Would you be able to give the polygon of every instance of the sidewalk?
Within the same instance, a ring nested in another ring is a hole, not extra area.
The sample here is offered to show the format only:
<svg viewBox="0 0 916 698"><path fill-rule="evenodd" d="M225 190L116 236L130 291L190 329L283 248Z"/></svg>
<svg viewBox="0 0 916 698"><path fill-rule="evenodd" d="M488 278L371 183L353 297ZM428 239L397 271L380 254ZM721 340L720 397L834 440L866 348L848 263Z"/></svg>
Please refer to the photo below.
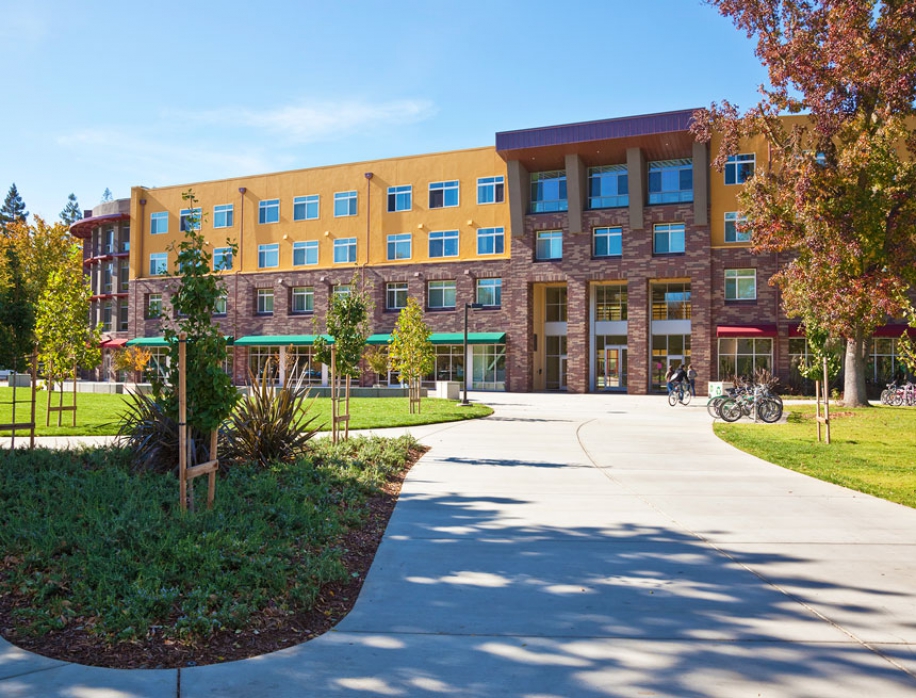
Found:
<svg viewBox="0 0 916 698"><path fill-rule="evenodd" d="M334 631L298 647L245 661L174 671L114 671L53 662L0 644L0 697L205 696L519 696L538 697L656 696L890 698L916 695L916 511L801 476L740 453L713 437L704 403L671 409L662 397L599 395L485 394L497 412L489 419L412 429L432 449L411 472L356 607Z"/></svg>

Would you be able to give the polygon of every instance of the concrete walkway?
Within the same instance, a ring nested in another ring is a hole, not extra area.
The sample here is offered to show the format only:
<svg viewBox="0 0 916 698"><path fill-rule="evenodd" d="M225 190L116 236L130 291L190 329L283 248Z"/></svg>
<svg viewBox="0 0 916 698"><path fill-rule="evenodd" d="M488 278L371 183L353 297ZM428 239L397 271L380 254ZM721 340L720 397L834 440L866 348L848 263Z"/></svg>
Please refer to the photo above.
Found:
<svg viewBox="0 0 916 698"><path fill-rule="evenodd" d="M0 695L81 698L245 696L441 696L554 698L624 696L656 696L888 698L916 695L916 512L771 466L732 449L713 437L704 404L670 408L661 397L489 394L476 396L494 404L497 414L486 420L413 429L433 449L412 471L355 609L334 631L303 645L246 661L174 671L114 671L54 662L0 643Z"/></svg>

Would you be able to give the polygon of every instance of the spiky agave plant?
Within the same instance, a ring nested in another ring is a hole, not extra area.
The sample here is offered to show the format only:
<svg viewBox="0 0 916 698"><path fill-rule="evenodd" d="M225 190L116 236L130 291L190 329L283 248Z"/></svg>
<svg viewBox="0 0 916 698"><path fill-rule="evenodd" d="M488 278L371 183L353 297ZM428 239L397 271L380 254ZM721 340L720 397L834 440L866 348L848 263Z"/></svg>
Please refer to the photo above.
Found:
<svg viewBox="0 0 916 698"><path fill-rule="evenodd" d="M229 419L220 448L221 455L227 458L257 463L264 468L272 464L292 462L303 453L309 440L318 432L322 425L314 425L317 416L307 417L313 401L308 400L309 390L304 384L303 376L293 377L294 371L287 371L281 388L274 387L269 377L273 375L268 365L259 376L249 369L249 388L247 394L239 401Z"/></svg>

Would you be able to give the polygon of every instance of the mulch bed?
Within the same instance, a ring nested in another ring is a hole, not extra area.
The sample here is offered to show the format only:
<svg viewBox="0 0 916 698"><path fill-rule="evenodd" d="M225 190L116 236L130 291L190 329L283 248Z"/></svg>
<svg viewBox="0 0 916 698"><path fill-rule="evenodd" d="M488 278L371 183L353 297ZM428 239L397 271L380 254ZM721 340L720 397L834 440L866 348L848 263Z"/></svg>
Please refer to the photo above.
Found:
<svg viewBox="0 0 916 698"><path fill-rule="evenodd" d="M347 532L340 544L346 552L342 560L351 574L347 583L328 584L322 587L317 603L307 612L289 615L268 608L253 617L246 630L216 632L201 646L189 646L151 636L142 641L123 642L110 646L78 625L36 637L20 636L11 625L11 612L22 600L10 595L0 596L0 635L20 648L50 658L92 666L126 669L160 669L199 666L249 658L303 643L328 631L347 615L354 605L398 499L404 479L410 468L424 453L426 449L415 451L404 470L390 480L381 492L368 500L369 517L364 528Z"/></svg>

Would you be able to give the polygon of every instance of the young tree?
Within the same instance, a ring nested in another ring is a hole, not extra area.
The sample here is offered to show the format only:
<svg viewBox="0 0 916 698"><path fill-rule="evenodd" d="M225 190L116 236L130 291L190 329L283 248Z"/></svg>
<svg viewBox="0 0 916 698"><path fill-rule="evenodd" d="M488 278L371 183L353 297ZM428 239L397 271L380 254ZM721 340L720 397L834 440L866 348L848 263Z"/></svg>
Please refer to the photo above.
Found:
<svg viewBox="0 0 916 698"><path fill-rule="evenodd" d="M431 332L429 327L423 320L422 308L414 298L408 298L406 306L399 312L396 326L392 333L389 351L390 362L393 369L401 374L402 380L406 380L411 390L410 413L420 412L420 381L433 370L435 362L435 350L429 339Z"/></svg>
<svg viewBox="0 0 916 698"><path fill-rule="evenodd" d="M83 218L82 212L80 208L75 194L71 193L68 197L67 204L60 214L61 221L66 225L69 226Z"/></svg>
<svg viewBox="0 0 916 698"><path fill-rule="evenodd" d="M135 383L142 383L142 376L152 356L150 352L142 347L138 346L130 346L122 349L116 352L113 358L112 363L113 368L117 371L126 371L131 374Z"/></svg>
<svg viewBox="0 0 916 698"><path fill-rule="evenodd" d="M771 154L767 167L758 167L739 199L756 252L788 252L788 262L771 281L781 288L784 307L790 317L802 316L831 335L846 340L844 402L849 405L867 405L865 378L866 353L870 334L889 316L902 317L910 307L906 294L916 281L916 135L910 127L916 114L916 14L911 3L900 0L852 0L843 3L805 0L707 0L751 37L757 37L757 55L768 68L770 86L761 87L762 101L743 115L728 101L696 113L692 129L699 140L708 142L716 131L722 134L722 144L714 163L722 170L728 157L738 153L742 138L764 136ZM786 123L776 117L782 113L805 114L805 118Z"/></svg>
<svg viewBox="0 0 916 698"><path fill-rule="evenodd" d="M376 380L377 384L387 375L389 368L389 356L386 348L376 346L372 346L367 348L363 355L363 357L370 371L376 375Z"/></svg>
<svg viewBox="0 0 916 698"><path fill-rule="evenodd" d="M14 182L10 188L0 211L0 229L6 235L9 225L15 222L25 223L29 214Z"/></svg>

